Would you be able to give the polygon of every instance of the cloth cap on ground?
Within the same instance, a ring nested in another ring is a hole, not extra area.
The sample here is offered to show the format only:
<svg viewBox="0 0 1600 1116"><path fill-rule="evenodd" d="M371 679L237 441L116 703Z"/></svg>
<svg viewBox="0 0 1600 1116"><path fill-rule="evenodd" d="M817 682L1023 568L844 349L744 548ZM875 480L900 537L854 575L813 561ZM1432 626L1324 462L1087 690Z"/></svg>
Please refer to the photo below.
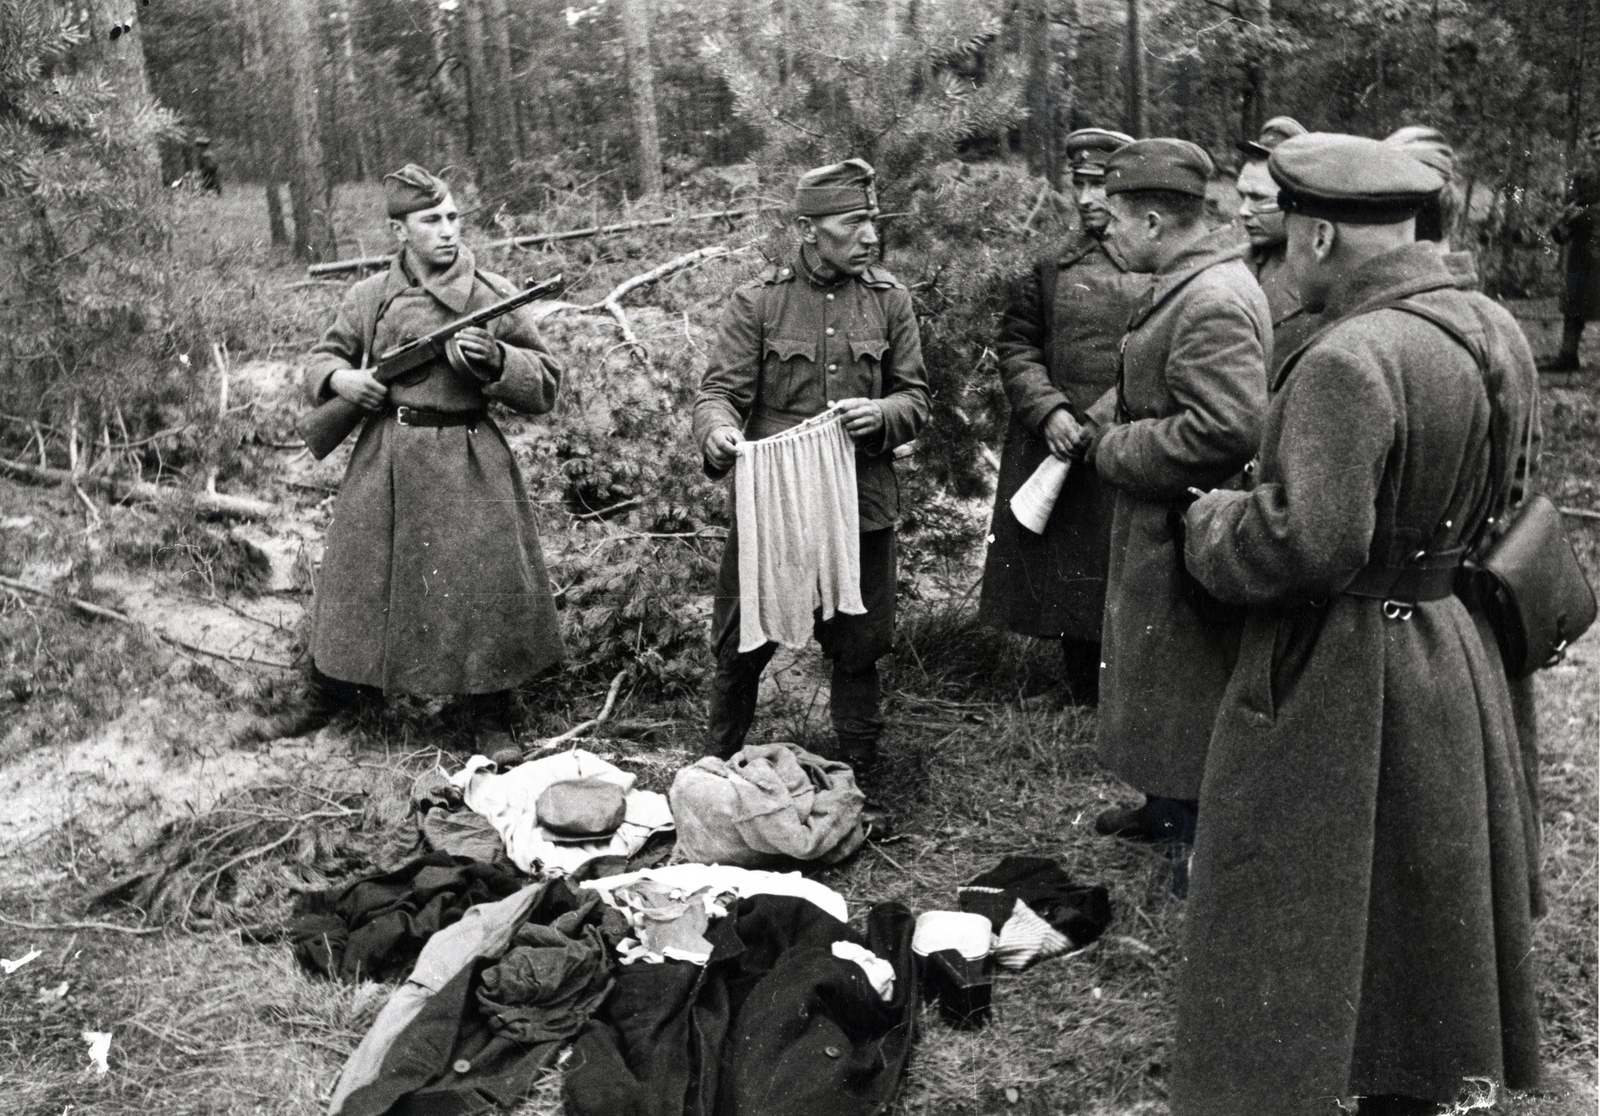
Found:
<svg viewBox="0 0 1600 1116"><path fill-rule="evenodd" d="M399 170L385 175L383 181L387 215L392 218L398 218L414 212L432 208L442 203L450 193L449 185L417 164L408 164Z"/></svg>
<svg viewBox="0 0 1600 1116"><path fill-rule="evenodd" d="M1447 184L1454 178L1454 156L1453 149L1442 133L1431 127L1414 125L1400 128L1382 141L1385 145L1397 147L1438 173Z"/></svg>
<svg viewBox="0 0 1600 1116"><path fill-rule="evenodd" d="M1204 198L1207 183L1214 173L1214 163L1204 149L1188 141L1164 137L1134 141L1111 154L1106 165L1106 191L1108 195L1133 191L1162 190Z"/></svg>
<svg viewBox="0 0 1600 1116"><path fill-rule="evenodd" d="M796 189L794 206L797 215L812 216L826 216L877 207L874 168L863 159L853 158L838 163L812 169L801 175Z"/></svg>
<svg viewBox="0 0 1600 1116"><path fill-rule="evenodd" d="M1105 165L1111 154L1135 140L1127 134L1106 129L1092 127L1075 130L1066 137L1065 150L1073 174L1085 177L1104 177Z"/></svg>
<svg viewBox="0 0 1600 1116"><path fill-rule="evenodd" d="M536 799L536 812L541 826L556 835L576 837L600 837L614 832L622 822L626 811L625 792L616 783L596 778L582 778L557 782L546 788Z"/></svg>
<svg viewBox="0 0 1600 1116"><path fill-rule="evenodd" d="M1238 149L1251 159L1267 159L1275 148L1288 139L1309 133L1307 129L1291 116L1277 116L1267 121L1263 126L1260 134L1256 140L1244 140L1237 143Z"/></svg>
<svg viewBox="0 0 1600 1116"><path fill-rule="evenodd" d="M1267 165L1280 189L1279 202L1284 211L1329 220L1368 224L1392 224L1413 217L1425 202L1437 195L1445 183L1439 174L1402 148L1365 137L1328 133L1310 133L1285 141L1273 153Z"/></svg>

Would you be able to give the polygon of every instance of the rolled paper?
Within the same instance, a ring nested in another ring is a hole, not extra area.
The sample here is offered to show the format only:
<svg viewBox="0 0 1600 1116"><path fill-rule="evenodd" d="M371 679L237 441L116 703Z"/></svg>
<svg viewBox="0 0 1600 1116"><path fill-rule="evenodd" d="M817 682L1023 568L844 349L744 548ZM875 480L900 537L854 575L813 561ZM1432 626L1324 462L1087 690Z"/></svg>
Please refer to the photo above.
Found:
<svg viewBox="0 0 1600 1116"><path fill-rule="evenodd" d="M1046 457L1010 499L1010 506L1017 521L1026 529L1035 534L1043 533L1070 470L1070 463L1050 454Z"/></svg>

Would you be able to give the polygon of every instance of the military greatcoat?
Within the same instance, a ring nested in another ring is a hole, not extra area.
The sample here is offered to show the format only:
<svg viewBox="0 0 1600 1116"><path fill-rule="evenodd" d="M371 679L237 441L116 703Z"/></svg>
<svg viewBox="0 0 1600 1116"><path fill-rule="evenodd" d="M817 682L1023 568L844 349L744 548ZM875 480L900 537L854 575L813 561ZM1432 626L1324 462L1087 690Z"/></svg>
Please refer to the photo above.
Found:
<svg viewBox="0 0 1600 1116"><path fill-rule="evenodd" d="M1043 270L1025 276L1004 314L996 344L1002 378L1010 406L1010 420L1001 461L983 581L980 616L984 621L1028 636L1100 641L1114 493L1101 483L1093 466L1074 464L1042 536L1020 527L1009 507L1010 498L1050 453L1042 431L1048 416L1062 406L1079 419L1116 382L1118 346L1134 308L1150 284L1149 277L1125 271L1095 238L1082 236L1059 257L1041 265L1053 269L1053 298L1047 307Z"/></svg>
<svg viewBox="0 0 1600 1116"><path fill-rule="evenodd" d="M1146 795L1192 800L1198 797L1214 715L1233 665L1239 627L1216 619L1186 586L1175 528L1190 487L1208 489L1234 478L1255 453L1267 395L1266 370L1273 343L1267 300L1244 262L1232 228L1210 234L1156 272L1154 288L1134 317L1124 345L1119 421L1098 435L1091 454L1102 479L1116 490L1102 647L1098 745L1102 763Z"/></svg>
<svg viewBox="0 0 1600 1116"><path fill-rule="evenodd" d="M336 503L316 592L312 655L316 668L332 678L404 693L488 693L514 687L562 657L563 649L531 503L511 451L485 408L492 401L529 415L548 412L554 404L562 369L545 348L530 316L519 310L487 326L501 345L505 362L499 379L486 385L438 360L390 386L386 410L372 414L361 429ZM307 385L314 402L329 398L332 372L371 363L383 352L514 293L504 278L476 270L471 253L463 248L451 269L423 285L398 255L387 272L356 283L306 366ZM399 404L433 412L482 414L475 424L438 427L400 426L394 415Z"/></svg>
<svg viewBox="0 0 1600 1116"><path fill-rule="evenodd" d="M1589 320L1600 320L1600 167L1590 167L1576 175L1570 194L1570 209L1554 230L1557 239L1563 246L1562 260L1563 284L1561 307L1564 316Z"/></svg>
<svg viewBox="0 0 1600 1116"><path fill-rule="evenodd" d="M1432 245L1418 244L1373 259L1329 299L1324 326L1297 362L1288 363L1265 422L1258 483L1252 492L1212 492L1188 512L1187 565L1212 594L1249 607L1238 663L1217 718L1202 793L1178 996L1178 1032L1172 1107L1177 1116L1337 1114L1337 1096L1395 1094L1440 1102L1454 1099L1475 1076L1526 1089L1538 1081L1537 1012L1530 910L1534 838L1505 680L1459 598L1449 596L1386 612L1385 601L1340 592L1368 566L1398 567L1420 550L1443 556L1472 543L1510 498L1537 385L1530 351L1511 315L1483 296L1459 290ZM1488 377L1468 348L1431 321L1381 305L1404 295L1438 315L1488 358Z"/></svg>
<svg viewBox="0 0 1600 1116"><path fill-rule="evenodd" d="M1278 366L1308 340L1320 323L1320 315L1305 310L1286 262L1286 244L1281 242L1263 250L1252 246L1247 252L1246 259L1267 298L1273 329L1273 349Z"/></svg>

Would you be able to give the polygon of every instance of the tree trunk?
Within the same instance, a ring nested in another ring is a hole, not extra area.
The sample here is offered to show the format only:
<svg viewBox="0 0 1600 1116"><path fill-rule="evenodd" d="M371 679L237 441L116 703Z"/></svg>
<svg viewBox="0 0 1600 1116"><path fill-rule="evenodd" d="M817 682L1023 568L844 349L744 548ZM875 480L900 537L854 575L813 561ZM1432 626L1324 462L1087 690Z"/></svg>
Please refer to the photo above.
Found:
<svg viewBox="0 0 1600 1116"><path fill-rule="evenodd" d="M373 162L369 151L368 136L371 115L368 111L364 88L358 77L352 27L353 13L347 0L338 0L337 9L333 14L337 18L340 50L339 69L354 165L354 179L365 180L373 174Z"/></svg>
<svg viewBox="0 0 1600 1116"><path fill-rule="evenodd" d="M462 0L461 9L468 77L469 116L471 121L470 148L482 185L494 191L505 181L514 145L506 139L510 129L509 100L497 76L493 62L485 0ZM509 81L509 66L504 78Z"/></svg>
<svg viewBox="0 0 1600 1116"><path fill-rule="evenodd" d="M507 165L524 154L518 120L517 96L513 85L509 14L506 0L487 0L486 20L487 32L486 44L491 93L495 102L499 125L498 140L503 146L503 159Z"/></svg>
<svg viewBox="0 0 1600 1116"><path fill-rule="evenodd" d="M150 96L137 0L71 0L61 5L63 11L83 18L85 37L72 48L69 58L70 67L80 74L98 74L117 98L117 111L131 114L150 101ZM148 184L153 189L160 185L160 162L158 146L153 137L148 143L139 145L139 155L148 168Z"/></svg>
<svg viewBox="0 0 1600 1116"><path fill-rule="evenodd" d="M1024 134L1030 171L1045 176L1052 188L1059 189L1061 174L1059 150L1059 120L1051 43L1050 0L1029 0L1018 13L1022 21L1022 45L1027 67L1026 96L1030 117Z"/></svg>
<svg viewBox="0 0 1600 1116"><path fill-rule="evenodd" d="M331 193L318 125L319 63L313 31L314 0L273 0L275 41L273 68L279 76L288 101L287 138L291 208L294 216L294 241L296 254L314 263L335 257L335 237L330 219Z"/></svg>
<svg viewBox="0 0 1600 1116"><path fill-rule="evenodd" d="M268 215L271 243L275 245L288 245L291 241L290 232L284 218L283 184L274 178L265 185L265 198Z"/></svg>
<svg viewBox="0 0 1600 1116"><path fill-rule="evenodd" d="M1085 126L1082 121L1083 114L1079 101L1077 74L1080 53L1081 31L1083 21L1081 0L1068 0L1065 13L1065 21L1067 29L1062 52L1062 94L1064 105L1063 120L1065 131L1069 132Z"/></svg>
<svg viewBox="0 0 1600 1116"><path fill-rule="evenodd" d="M470 151L472 125L469 99L461 87L459 76L460 70L450 18L437 4L429 4L430 36L434 67L430 88L444 123L439 129L438 154L442 154L442 164L433 169L441 169L442 165L459 166L464 160L464 153Z"/></svg>
<svg viewBox="0 0 1600 1116"><path fill-rule="evenodd" d="M636 171L642 196L649 198L659 198L663 191L660 143L654 87L654 73L650 50L649 19L645 0L621 0L620 11L636 137Z"/></svg>
<svg viewBox="0 0 1600 1116"><path fill-rule="evenodd" d="M1254 51L1244 64L1245 83L1241 103L1240 140L1253 141L1258 137L1268 115L1268 106L1271 95L1270 85L1271 74L1270 59L1262 52ZM1241 0L1241 17L1264 33L1270 31L1272 23L1271 0Z"/></svg>
<svg viewBox="0 0 1600 1116"><path fill-rule="evenodd" d="M1127 24L1124 125L1126 132L1136 138L1144 138L1147 130L1147 77L1141 0L1126 0Z"/></svg>

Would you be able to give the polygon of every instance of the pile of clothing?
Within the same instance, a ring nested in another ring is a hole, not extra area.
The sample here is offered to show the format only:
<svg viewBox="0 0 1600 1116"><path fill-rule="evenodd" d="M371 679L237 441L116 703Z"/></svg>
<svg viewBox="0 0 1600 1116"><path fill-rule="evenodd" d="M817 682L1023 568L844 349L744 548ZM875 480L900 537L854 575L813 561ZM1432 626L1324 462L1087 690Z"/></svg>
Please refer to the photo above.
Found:
<svg viewBox="0 0 1600 1116"><path fill-rule="evenodd" d="M581 748L507 768L476 756L457 775L420 780L412 796L420 836L434 851L396 870L300 898L288 934L298 960L312 973L348 981L405 977L346 1065L330 1102L333 1116L386 1116L429 1111L462 1116L514 1107L562 1054L564 1103L570 1116L825 1116L879 1113L892 1101L910 1051L921 1000L931 994L956 1026L983 1026L995 967L1016 969L1094 941L1111 919L1105 888L1077 886L1052 860L1011 857L959 889L960 912L929 912L919 921L899 902L872 906L859 933L839 892L786 867L838 863L863 845L862 796L848 767L789 745L751 745L730 760L702 760L678 772L669 796L637 789L633 775ZM654 834L676 829L676 864L625 870ZM958 942L936 942L940 925L971 930Z"/></svg>
<svg viewBox="0 0 1600 1116"><path fill-rule="evenodd" d="M869 912L865 937L847 925L843 897L801 876L700 865L681 866L578 883L558 878L472 909L425 944L408 981L391 997L345 1068L329 1106L337 1116L446 1111L464 1116L513 1106L566 1044L573 1045L563 1082L567 1110L575 1116L877 1112L893 1097L909 1053L919 1000L910 946L913 919L900 903L878 904ZM700 957L657 956L620 964L617 948L639 930L629 913L670 908L692 911L689 925L704 928L706 949ZM713 904L726 913L706 918Z"/></svg>

